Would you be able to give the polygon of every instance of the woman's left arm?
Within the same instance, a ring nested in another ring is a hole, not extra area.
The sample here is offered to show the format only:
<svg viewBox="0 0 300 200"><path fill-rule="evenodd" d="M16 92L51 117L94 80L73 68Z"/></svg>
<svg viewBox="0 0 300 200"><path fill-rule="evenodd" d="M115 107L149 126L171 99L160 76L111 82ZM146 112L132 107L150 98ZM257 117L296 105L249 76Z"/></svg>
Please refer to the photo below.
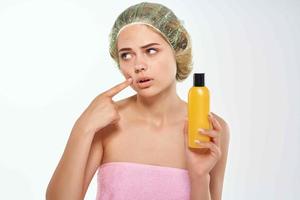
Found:
<svg viewBox="0 0 300 200"><path fill-rule="evenodd" d="M214 118L218 121L222 128L222 130L220 134L220 142L221 156L219 160L214 167L210 172L210 184L209 188L210 188L211 199L214 200L221 200L222 196L222 192L224 179L225 172L227 160L228 150L229 147L230 133L229 127L225 121L221 118L214 114L213 113Z"/></svg>
<svg viewBox="0 0 300 200"><path fill-rule="evenodd" d="M210 113L209 119L213 127L212 130L200 130L200 133L211 137L211 142L201 142L198 144L205 149L191 149L188 147L187 140L188 140L187 129L188 124L186 120L184 133L186 134L185 139L186 153L187 165L189 172L191 183L191 200L221 200L223 183L228 152L229 140L229 128L227 124L224 120L213 113Z"/></svg>

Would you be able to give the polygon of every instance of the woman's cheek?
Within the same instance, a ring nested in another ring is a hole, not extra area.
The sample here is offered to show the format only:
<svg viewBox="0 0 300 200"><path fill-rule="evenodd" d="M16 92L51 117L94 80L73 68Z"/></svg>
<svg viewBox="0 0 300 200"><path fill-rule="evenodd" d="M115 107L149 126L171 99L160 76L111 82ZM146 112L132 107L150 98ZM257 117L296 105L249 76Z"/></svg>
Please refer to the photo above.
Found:
<svg viewBox="0 0 300 200"><path fill-rule="evenodd" d="M126 79L130 78L131 76L129 72L130 71L125 70L121 68L121 71L123 75Z"/></svg>
<svg viewBox="0 0 300 200"><path fill-rule="evenodd" d="M122 67L121 70L121 71L124 76L127 74L126 69L125 71Z"/></svg>

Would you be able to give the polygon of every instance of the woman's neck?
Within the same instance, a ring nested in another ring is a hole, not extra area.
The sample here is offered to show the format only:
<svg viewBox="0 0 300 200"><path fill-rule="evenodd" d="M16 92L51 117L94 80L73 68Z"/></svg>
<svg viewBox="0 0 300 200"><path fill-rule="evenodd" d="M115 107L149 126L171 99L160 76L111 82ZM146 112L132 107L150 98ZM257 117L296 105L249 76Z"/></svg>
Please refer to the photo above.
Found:
<svg viewBox="0 0 300 200"><path fill-rule="evenodd" d="M174 82L171 86L162 92L154 96L150 97L144 97L137 94L134 99L136 113L144 120L148 123L156 127L162 127L176 117L176 113L180 112L184 103L177 94L176 91L176 82Z"/></svg>

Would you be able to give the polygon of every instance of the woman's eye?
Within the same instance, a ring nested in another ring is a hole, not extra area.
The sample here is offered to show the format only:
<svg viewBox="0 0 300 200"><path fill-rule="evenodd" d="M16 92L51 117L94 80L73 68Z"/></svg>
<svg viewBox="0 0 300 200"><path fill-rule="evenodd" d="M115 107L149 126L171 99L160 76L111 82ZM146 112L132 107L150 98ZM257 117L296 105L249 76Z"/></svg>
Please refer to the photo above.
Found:
<svg viewBox="0 0 300 200"><path fill-rule="evenodd" d="M154 54L158 51L154 48L150 48L146 50L148 51L147 52L150 54Z"/></svg>
<svg viewBox="0 0 300 200"><path fill-rule="evenodd" d="M131 57L130 53L123 53L122 52L121 57L123 60L127 60L131 58Z"/></svg>

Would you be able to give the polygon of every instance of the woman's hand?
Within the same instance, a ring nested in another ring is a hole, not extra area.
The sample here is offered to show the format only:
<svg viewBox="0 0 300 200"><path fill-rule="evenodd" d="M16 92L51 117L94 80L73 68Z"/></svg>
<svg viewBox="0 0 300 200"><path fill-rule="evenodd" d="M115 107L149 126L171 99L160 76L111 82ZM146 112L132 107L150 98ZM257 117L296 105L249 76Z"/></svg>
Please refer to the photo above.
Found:
<svg viewBox="0 0 300 200"><path fill-rule="evenodd" d="M112 99L115 95L127 87L132 83L132 78L130 78L125 81L102 93L95 98L86 109L78 119L75 124L75 126L92 133L95 133L99 130L110 124L118 122L120 118L120 116L117 110L117 108L113 100Z"/></svg>
<svg viewBox="0 0 300 200"><path fill-rule="evenodd" d="M214 116L210 112L209 116L209 120L212 125L212 130L207 130L199 131L199 133L206 135L212 138L210 142L196 142L202 148L198 149L188 147L188 120L185 121L185 126L184 126L186 157L187 167L189 171L191 179L196 179L204 176L209 174L209 173L215 165L221 156L220 143L220 138L219 136L222 128L220 124Z"/></svg>

